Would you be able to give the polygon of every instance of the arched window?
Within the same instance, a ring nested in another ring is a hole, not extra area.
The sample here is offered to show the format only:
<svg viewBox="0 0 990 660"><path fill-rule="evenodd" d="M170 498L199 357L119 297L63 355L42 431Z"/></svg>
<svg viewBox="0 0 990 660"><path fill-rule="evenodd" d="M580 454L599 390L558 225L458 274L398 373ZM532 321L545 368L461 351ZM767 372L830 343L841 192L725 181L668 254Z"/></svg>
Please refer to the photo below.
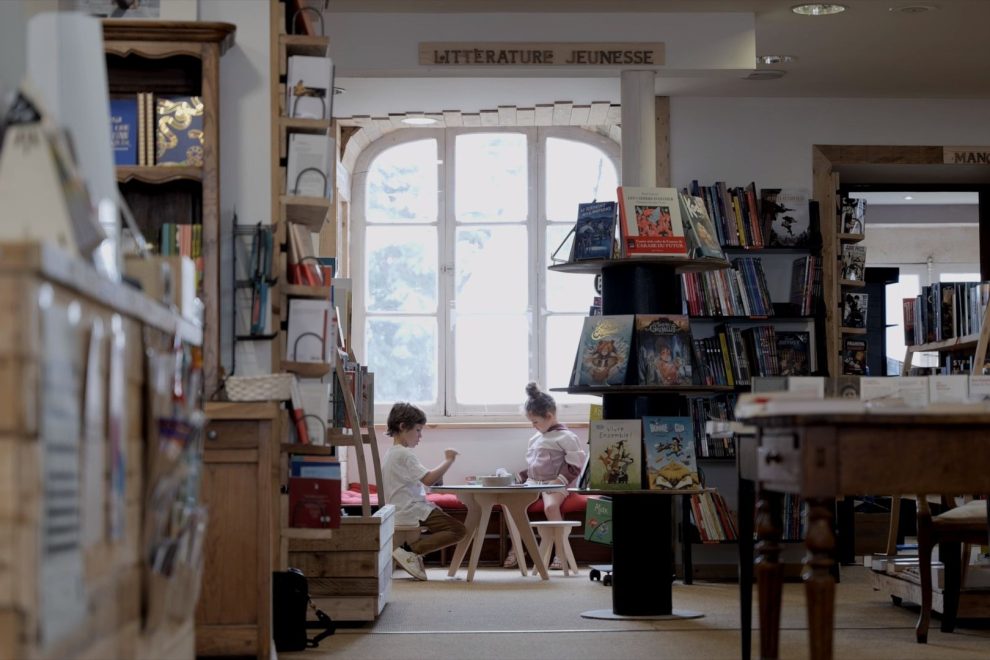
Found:
<svg viewBox="0 0 990 660"><path fill-rule="evenodd" d="M414 401L431 417L495 415L517 420L526 382L534 379L546 388L567 386L583 320L594 300L593 276L548 272L549 259L573 226L579 202L616 200L619 145L594 133L577 128L410 129L391 133L369 146L359 157L354 178L354 320L352 332L357 355L375 374L376 419L382 417L394 401ZM555 393L561 415L586 415L586 403L595 399Z"/></svg>

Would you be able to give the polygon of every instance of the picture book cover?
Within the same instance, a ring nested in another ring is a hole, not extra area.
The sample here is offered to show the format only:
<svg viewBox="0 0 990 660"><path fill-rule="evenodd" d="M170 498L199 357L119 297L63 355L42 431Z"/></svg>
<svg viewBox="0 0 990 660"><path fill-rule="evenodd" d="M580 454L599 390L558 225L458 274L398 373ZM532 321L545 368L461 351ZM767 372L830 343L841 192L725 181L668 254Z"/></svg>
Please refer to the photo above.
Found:
<svg viewBox="0 0 990 660"><path fill-rule="evenodd" d="M847 337L843 340L842 365L843 374L852 375L867 375L867 356L868 344L866 339L862 337Z"/></svg>
<svg viewBox="0 0 990 660"><path fill-rule="evenodd" d="M126 98L116 98L110 99L111 136L115 165L138 165L138 129L139 125L137 95Z"/></svg>
<svg viewBox="0 0 990 660"><path fill-rule="evenodd" d="M842 196L838 199L839 207L839 213L841 233L848 234L864 234L865 224L866 200Z"/></svg>
<svg viewBox="0 0 990 660"><path fill-rule="evenodd" d="M687 238L688 256L697 259L725 259L725 255L719 243L717 231L705 205L703 198L680 193L682 219Z"/></svg>
<svg viewBox="0 0 990 660"><path fill-rule="evenodd" d="M288 58L287 75L288 116L296 118L327 119L332 117L334 66L332 58L313 56L296 55Z"/></svg>
<svg viewBox="0 0 990 660"><path fill-rule="evenodd" d="M808 191L804 189L783 189L770 188L761 190L761 212L762 224L770 230L767 243L768 247L807 247L810 243L810 220Z"/></svg>
<svg viewBox="0 0 990 660"><path fill-rule="evenodd" d="M691 417L667 417L643 416L646 472L649 490L694 489L700 486L695 453L693 423Z"/></svg>
<svg viewBox="0 0 990 660"><path fill-rule="evenodd" d="M692 340L688 317L684 315L635 315L637 351L638 385L693 385Z"/></svg>
<svg viewBox="0 0 990 660"><path fill-rule="evenodd" d="M578 204L578 217L575 225L574 256L575 261L594 259L609 259L612 255L612 249L614 240L617 206L616 202L594 202Z"/></svg>
<svg viewBox="0 0 990 660"><path fill-rule="evenodd" d="M201 167L203 165L204 143L203 118L204 106L200 96L176 96L172 97L157 97L156 102L155 125L155 165L177 165Z"/></svg>
<svg viewBox="0 0 990 660"><path fill-rule="evenodd" d="M855 281L863 281L865 276L866 247L861 245L844 244L842 247L841 260L841 272L840 279Z"/></svg>
<svg viewBox="0 0 990 660"><path fill-rule="evenodd" d="M593 386L620 385L625 383L631 350L634 321L634 315L617 315L615 316L593 316L585 318L577 353L572 384Z"/></svg>
<svg viewBox="0 0 990 660"><path fill-rule="evenodd" d="M862 293L850 293L844 295L843 305L842 326L850 328L865 328L866 324L868 303L868 294Z"/></svg>
<svg viewBox="0 0 990 660"><path fill-rule="evenodd" d="M687 257L687 242L680 210L679 192L673 188L648 188L619 186L618 191L621 242L623 255L627 257Z"/></svg>
<svg viewBox="0 0 990 660"><path fill-rule="evenodd" d="M638 419L633 420L606 420L590 422L588 431L590 464L589 488L595 490L639 490L643 487L641 482L642 462L642 422Z"/></svg>
<svg viewBox="0 0 990 660"><path fill-rule="evenodd" d="M775 335L779 369L779 376L807 376L811 374L810 359L810 333L806 331L788 331L776 330Z"/></svg>

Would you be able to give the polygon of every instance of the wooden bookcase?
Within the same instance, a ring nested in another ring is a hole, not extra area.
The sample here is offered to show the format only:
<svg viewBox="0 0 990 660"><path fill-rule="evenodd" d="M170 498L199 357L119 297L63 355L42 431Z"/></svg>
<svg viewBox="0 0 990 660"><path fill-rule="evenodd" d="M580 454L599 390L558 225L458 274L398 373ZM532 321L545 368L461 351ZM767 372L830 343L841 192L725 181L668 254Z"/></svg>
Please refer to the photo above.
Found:
<svg viewBox="0 0 990 660"><path fill-rule="evenodd" d="M149 521L173 507L154 503L149 491L162 481L149 466L162 464L158 452L160 422L189 419L185 407L195 408L198 397L178 406L170 389L162 394L146 375L146 354L155 353L173 360L175 341L195 352L202 341L202 330L132 288L103 279L91 265L45 243L1 243L0 252L0 410L0 658L194 658L194 613L200 577L195 568L179 560L167 579L149 566ZM52 488L54 476L46 465L58 462L63 488ZM91 399L100 402L100 418L92 417ZM118 369L120 389L115 387L114 370ZM191 384L183 372L183 386Z"/></svg>
<svg viewBox="0 0 990 660"><path fill-rule="evenodd" d="M122 166L117 169L118 184L148 242L157 243L162 223L202 224L203 275L200 296L205 306L204 351L204 389L207 394L214 392L220 380L220 167L219 156L220 57L234 44L234 24L214 22L104 19L103 24L104 46L107 56L108 85L111 96L151 92L157 95L199 95L203 103L203 166Z"/></svg>

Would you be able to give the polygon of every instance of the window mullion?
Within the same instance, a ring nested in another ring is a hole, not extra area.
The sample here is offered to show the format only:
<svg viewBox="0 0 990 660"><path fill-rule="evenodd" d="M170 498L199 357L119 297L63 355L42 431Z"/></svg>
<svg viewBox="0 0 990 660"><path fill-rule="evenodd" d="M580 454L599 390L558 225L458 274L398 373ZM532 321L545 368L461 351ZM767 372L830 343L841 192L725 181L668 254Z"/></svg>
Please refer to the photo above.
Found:
<svg viewBox="0 0 990 660"><path fill-rule="evenodd" d="M441 131L442 136L438 156L441 162L442 183L439 224L440 250L439 278L440 306L438 310L438 319L440 342L439 351L441 363L438 370L441 375L440 392L440 405L444 415L455 415L456 411L454 350L455 332L453 325L453 317L455 306L454 276L453 272L456 229L456 216L454 207L455 193L455 154L456 133L448 129Z"/></svg>

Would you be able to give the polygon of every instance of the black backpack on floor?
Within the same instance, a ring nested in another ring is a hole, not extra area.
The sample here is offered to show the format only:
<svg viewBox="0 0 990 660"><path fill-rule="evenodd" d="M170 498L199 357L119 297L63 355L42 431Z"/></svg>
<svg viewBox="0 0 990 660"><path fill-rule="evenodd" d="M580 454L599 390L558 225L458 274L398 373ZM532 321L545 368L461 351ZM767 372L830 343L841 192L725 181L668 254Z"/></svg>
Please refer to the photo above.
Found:
<svg viewBox="0 0 990 660"><path fill-rule="evenodd" d="M318 646L319 642L336 631L336 626L327 614L313 605L308 592L308 583L306 577L297 569L291 568L284 572L273 572L272 577L273 608L272 613L274 642L277 651L282 652L299 651ZM318 621L312 622L307 621L307 610L310 606L314 609ZM308 639L307 629L318 629L322 631L313 638Z"/></svg>

